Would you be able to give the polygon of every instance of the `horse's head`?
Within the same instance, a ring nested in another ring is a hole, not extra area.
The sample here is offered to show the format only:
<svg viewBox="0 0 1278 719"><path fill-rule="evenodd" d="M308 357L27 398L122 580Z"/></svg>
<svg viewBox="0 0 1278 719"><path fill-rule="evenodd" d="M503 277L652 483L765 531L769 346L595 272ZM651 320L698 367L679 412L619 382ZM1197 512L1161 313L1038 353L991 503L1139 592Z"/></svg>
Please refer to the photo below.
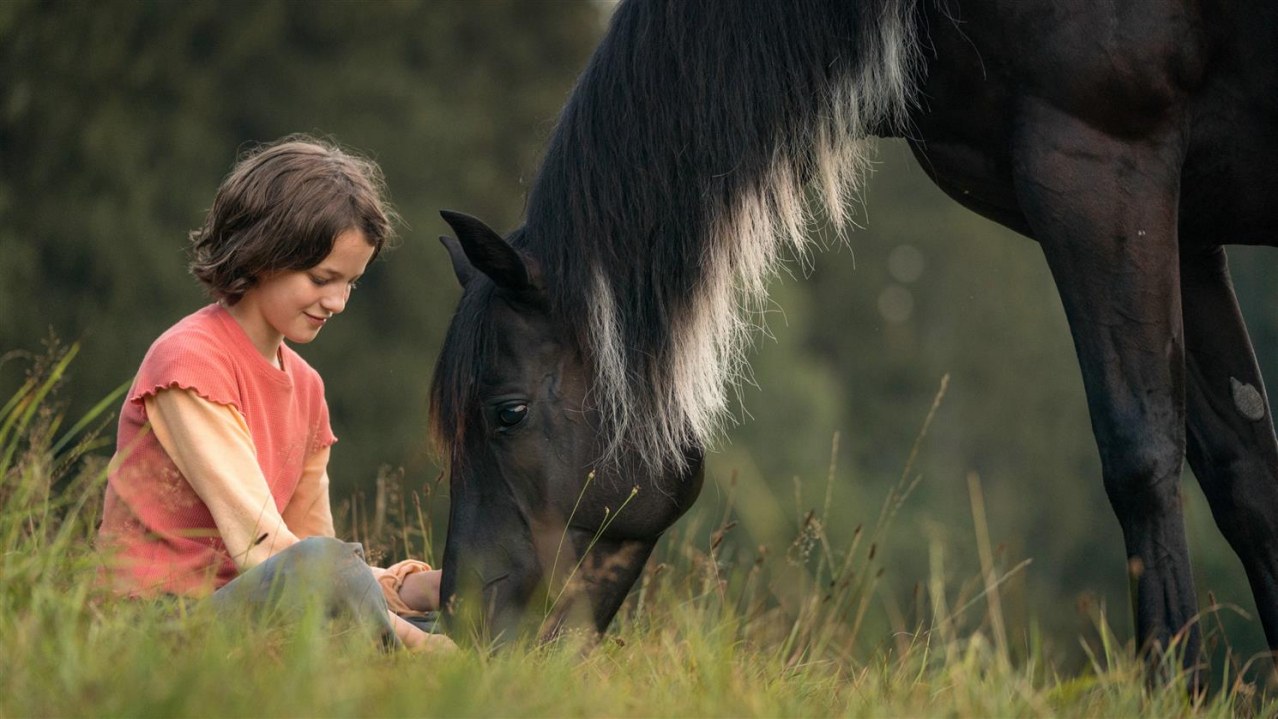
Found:
<svg viewBox="0 0 1278 719"><path fill-rule="evenodd" d="M433 433L449 458L451 501L441 591L449 622L458 629L460 616L478 619L491 636L508 638L537 627L544 638L571 624L603 630L615 615L661 534L693 503L701 487L701 448L689 450L686 465L675 472L654 471L639 457L616 452L603 464L609 441L591 397L593 378L590 350L580 346L579 333L557 318L540 264L473 217L444 212L458 239L442 238L464 291L439 357L432 389Z"/></svg>

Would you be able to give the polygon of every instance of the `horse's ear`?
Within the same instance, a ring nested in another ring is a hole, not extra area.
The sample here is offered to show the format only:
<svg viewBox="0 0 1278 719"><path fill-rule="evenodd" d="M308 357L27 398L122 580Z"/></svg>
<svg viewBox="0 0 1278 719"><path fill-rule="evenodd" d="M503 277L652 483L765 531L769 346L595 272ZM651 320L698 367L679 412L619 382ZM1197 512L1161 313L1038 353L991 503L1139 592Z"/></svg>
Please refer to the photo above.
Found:
<svg viewBox="0 0 1278 719"><path fill-rule="evenodd" d="M458 241L448 236L440 236L440 240L450 257L455 274L461 286L466 287L474 275L475 270Z"/></svg>
<svg viewBox="0 0 1278 719"><path fill-rule="evenodd" d="M456 233L461 255L446 239L444 243L452 257L454 269L463 285L469 281L476 270L488 276L496 285L505 289L520 291L531 288L529 267L519 252L480 220L465 214L444 210L440 214Z"/></svg>

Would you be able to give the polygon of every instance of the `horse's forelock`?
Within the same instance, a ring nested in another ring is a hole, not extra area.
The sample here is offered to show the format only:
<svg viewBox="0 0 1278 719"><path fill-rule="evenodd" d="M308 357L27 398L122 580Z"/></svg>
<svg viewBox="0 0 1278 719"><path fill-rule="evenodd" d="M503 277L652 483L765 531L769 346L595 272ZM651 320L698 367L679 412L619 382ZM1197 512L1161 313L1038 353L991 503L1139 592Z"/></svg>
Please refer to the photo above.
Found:
<svg viewBox="0 0 1278 719"><path fill-rule="evenodd" d="M477 279L484 284L464 293L450 324L436 362L430 394L430 437L437 452L452 463L463 459L461 451L469 425L477 416L479 374L487 362L493 340L491 325L487 320L486 307L492 296L491 284Z"/></svg>

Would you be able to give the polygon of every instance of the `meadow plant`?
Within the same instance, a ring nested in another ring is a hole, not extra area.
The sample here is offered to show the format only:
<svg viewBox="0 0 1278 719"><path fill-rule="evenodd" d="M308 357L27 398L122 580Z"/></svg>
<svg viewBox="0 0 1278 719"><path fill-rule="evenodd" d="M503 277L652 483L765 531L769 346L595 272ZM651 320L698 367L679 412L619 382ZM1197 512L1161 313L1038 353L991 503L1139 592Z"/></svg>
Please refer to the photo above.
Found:
<svg viewBox="0 0 1278 719"><path fill-rule="evenodd" d="M794 539L783 552L751 547L740 537L730 480L724 505L700 508L670 532L604 638L567 633L548 643L513 643L494 653L475 647L445 656L381 652L365 639L311 616L286 630L268 625L215 623L195 606L173 601L131 601L107 596L94 580L102 558L92 548L109 449L111 413L124 387L112 392L65 430L57 389L77 354L73 344L27 360L30 369L0 410L0 717L35 716L880 716L885 715L1230 717L1275 715L1278 705L1232 673L1207 697L1190 697L1172 659L1164 683L1150 687L1131 647L1116 639L1101 614L1097 627L1103 643L1086 672L1065 676L1050 665L1034 630L1009 627L999 601L1001 587L1027 563L1004 568L985 531L979 479L969 480L982 575L956 588L945 576L945 545L930 544L931 574L921 581L915 608L901 609L881 589L883 543L892 541L892 522L919 480L911 459L874 519L835 547L827 530L837 472L837 437L821 503L798 514ZM366 542L373 557L430 556L433 483L410 490L401 471L381 471L370 496L356 495L339 504L339 533ZM871 614L885 615L886 633L868 621ZM925 420L913 457L927 433Z"/></svg>

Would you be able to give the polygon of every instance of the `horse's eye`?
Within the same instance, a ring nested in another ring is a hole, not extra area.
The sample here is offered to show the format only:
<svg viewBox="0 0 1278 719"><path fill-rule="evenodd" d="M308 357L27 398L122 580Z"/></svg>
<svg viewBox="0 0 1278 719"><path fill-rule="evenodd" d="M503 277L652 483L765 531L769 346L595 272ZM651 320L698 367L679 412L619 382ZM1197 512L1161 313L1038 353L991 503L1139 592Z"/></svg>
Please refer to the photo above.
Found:
<svg viewBox="0 0 1278 719"><path fill-rule="evenodd" d="M501 407L498 411L498 420L502 427L507 428L515 426L521 423L527 416L528 408L526 404L522 403L513 403Z"/></svg>

